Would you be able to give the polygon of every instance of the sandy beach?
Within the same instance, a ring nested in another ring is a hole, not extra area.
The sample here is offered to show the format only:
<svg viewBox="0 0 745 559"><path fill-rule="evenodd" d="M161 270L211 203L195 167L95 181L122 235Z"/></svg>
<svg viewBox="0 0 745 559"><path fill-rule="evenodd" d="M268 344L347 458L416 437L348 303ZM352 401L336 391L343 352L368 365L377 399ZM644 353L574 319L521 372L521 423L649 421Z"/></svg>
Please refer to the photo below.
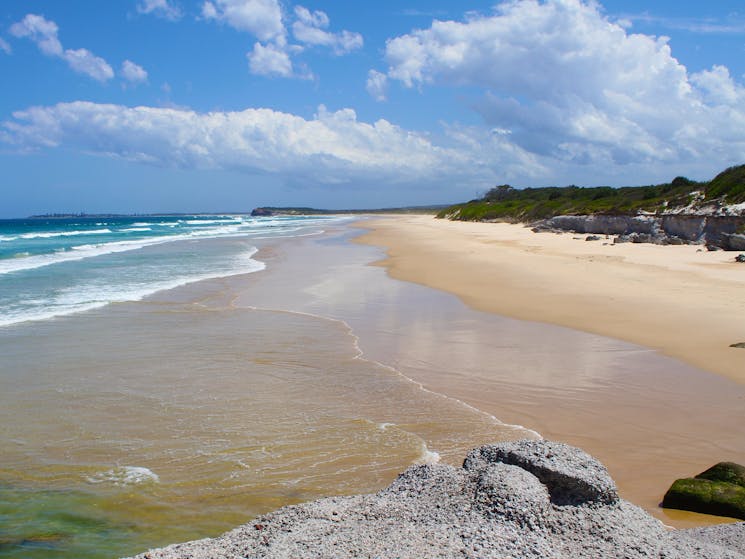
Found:
<svg viewBox="0 0 745 559"><path fill-rule="evenodd" d="M383 262L393 277L423 284L456 294L472 307L521 319L551 323L628 341L655 349L700 368L725 376L741 384L745 383L745 351L728 346L745 341L745 266L734 262L734 253L708 252L700 246L661 246L649 244L612 244L612 239L585 241L585 235L536 233L519 224L458 222L434 219L430 216L409 216L365 223L373 230L361 242L388 247L388 259Z"/></svg>
<svg viewBox="0 0 745 559"><path fill-rule="evenodd" d="M471 308L523 320L561 326L631 343L629 349L619 356L617 369L610 374L592 363L583 363L585 377L551 374L551 367L565 371L567 359L579 361L583 348L569 347L544 357L550 363L532 367L521 366L512 375L495 374L486 359L463 374L438 372L437 367L406 373L430 388L463 400L504 420L538 430L543 436L579 445L606 462L626 498L653 510L674 477L692 476L718 460L745 461L745 429L742 423L745 405L745 350L728 347L733 343L745 341L745 266L733 262L733 253L699 251L697 246L612 245L612 240L585 241L583 235L536 233L520 225L496 223L470 223L436 220L429 216L407 216L370 220L361 225L370 231L357 240L386 248L388 257L379 263L394 277L454 293ZM679 525L703 519L659 511L664 521ZM537 336L530 351L540 352L547 340ZM673 358L649 361L652 350Z"/></svg>

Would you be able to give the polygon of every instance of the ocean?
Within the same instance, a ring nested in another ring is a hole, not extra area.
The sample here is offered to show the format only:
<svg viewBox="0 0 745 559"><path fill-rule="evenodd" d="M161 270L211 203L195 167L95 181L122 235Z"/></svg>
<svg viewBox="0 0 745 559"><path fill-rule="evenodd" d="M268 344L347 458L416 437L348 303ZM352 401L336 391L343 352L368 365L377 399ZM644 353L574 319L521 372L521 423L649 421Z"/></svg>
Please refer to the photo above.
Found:
<svg viewBox="0 0 745 559"><path fill-rule="evenodd" d="M442 294L387 279L382 269L365 265L381 256L380 251L350 243L349 219L341 216L256 218L239 215L98 217L5 220L0 225L0 558L118 558L178 541L216 535L277 507L330 495L369 492L382 488L410 464L442 460L457 463L468 449L486 440L520 438L534 434L411 381L394 364L366 357L351 322L368 324L407 345L398 327L417 319L413 308L438 308ZM394 357L393 345L383 343L383 357Z"/></svg>
<svg viewBox="0 0 745 559"><path fill-rule="evenodd" d="M251 239L284 237L318 233L322 224L338 221L340 217L292 217L258 218L238 215L180 216L93 217L37 218L17 220L0 220L0 306L3 310L0 325L51 318L91 309L116 302L137 300L158 291L205 279L254 272L262 269L264 264L252 258L256 250ZM222 250L216 251L202 241L229 238L241 240L234 243L221 245Z"/></svg>

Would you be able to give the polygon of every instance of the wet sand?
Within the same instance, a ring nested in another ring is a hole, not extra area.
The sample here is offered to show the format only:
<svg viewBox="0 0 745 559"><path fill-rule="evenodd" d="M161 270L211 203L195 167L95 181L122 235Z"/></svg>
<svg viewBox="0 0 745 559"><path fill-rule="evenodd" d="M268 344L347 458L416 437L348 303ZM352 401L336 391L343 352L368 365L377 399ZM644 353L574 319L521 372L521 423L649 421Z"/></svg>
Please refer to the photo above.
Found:
<svg viewBox="0 0 745 559"><path fill-rule="evenodd" d="M388 258L380 262L392 276L455 293L471 308L543 323L545 330L518 320L504 330L511 337L493 337L489 340L463 340L478 355L469 364L445 367L449 357L433 342L419 364L399 364L408 375L434 390L456 397L505 421L537 429L543 436L579 445L608 465L624 497L650 510L667 522L681 527L710 519L656 508L671 480L692 475L721 460L745 462L745 350L727 347L745 336L745 311L742 294L745 270L725 261L733 255L697 253L697 247L615 246L575 239L572 235L538 234L516 225L443 222L424 215L367 221L362 226L372 231L358 240L387 249ZM580 344L570 342L571 336L559 325L589 332ZM648 347L687 361L666 358Z"/></svg>

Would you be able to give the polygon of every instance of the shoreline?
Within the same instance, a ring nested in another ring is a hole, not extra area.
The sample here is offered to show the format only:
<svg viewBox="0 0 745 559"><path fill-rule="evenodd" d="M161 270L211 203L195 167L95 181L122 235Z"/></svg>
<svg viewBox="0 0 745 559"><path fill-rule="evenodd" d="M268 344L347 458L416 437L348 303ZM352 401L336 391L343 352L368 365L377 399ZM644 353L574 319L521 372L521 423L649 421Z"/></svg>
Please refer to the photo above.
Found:
<svg viewBox="0 0 745 559"><path fill-rule="evenodd" d="M607 465L625 498L649 510L666 523L680 528L725 520L659 508L660 500L674 478L693 476L719 460L745 461L745 350L727 347L738 339L722 338L723 325L741 325L745 337L745 311L738 315L736 298L738 265L721 262L723 253L696 253L697 247L620 246L574 240L571 235L537 234L519 225L448 222L420 216L373 219L353 225L366 231L355 242L384 248L388 257L373 264L384 268L389 276L453 294L471 309L516 320L510 329L524 328L524 335L537 336L530 327L544 325L547 330L512 354L519 364L515 371L496 370L488 358L462 372L438 370L439 364L405 373L429 388L454 397L510 423L537 430L548 439L559 440L585 449ZM561 341L562 328L586 333L584 345ZM705 371L701 359L675 360L691 351L716 356ZM697 339L698 333L710 345L677 346L671 342ZM528 368L520 361L526 351L540 353ZM697 291L700 299L674 305L675 299ZM685 320L701 312L701 323L690 325ZM673 332L654 338L662 326ZM661 257L672 248L674 259ZM617 363L608 370L601 360ZM547 342L556 353L544 352ZM734 363L721 356L740 358ZM665 297L662 289L675 289ZM645 290L630 289L624 282Z"/></svg>

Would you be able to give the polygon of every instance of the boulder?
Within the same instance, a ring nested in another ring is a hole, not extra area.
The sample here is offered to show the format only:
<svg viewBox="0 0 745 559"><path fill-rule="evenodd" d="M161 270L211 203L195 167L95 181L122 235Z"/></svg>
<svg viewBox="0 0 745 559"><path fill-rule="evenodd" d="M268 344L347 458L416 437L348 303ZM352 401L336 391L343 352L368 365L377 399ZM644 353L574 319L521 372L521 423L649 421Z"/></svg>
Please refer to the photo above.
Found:
<svg viewBox="0 0 745 559"><path fill-rule="evenodd" d="M723 234L722 237L723 241L721 242L726 250L739 251L745 251L745 235L741 234Z"/></svg>
<svg viewBox="0 0 745 559"><path fill-rule="evenodd" d="M745 519L745 467L736 463L726 462L721 462L692 478L685 478L676 480L665 494L662 505L664 507L742 519Z"/></svg>

